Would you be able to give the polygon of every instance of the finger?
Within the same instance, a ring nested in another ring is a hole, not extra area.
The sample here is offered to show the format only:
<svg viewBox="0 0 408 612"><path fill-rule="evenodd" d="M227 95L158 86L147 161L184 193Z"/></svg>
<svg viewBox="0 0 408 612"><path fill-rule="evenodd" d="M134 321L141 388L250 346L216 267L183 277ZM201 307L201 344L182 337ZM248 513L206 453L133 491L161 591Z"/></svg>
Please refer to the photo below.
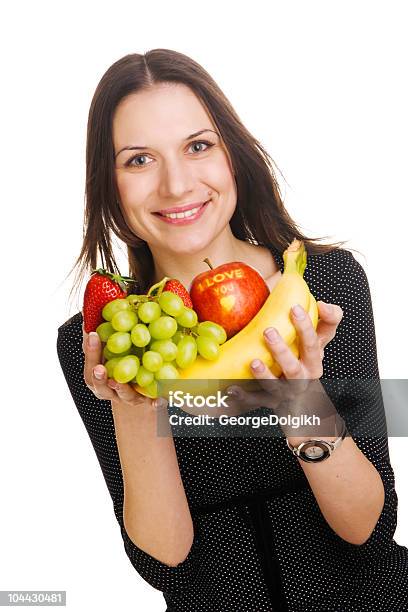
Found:
<svg viewBox="0 0 408 612"><path fill-rule="evenodd" d="M283 373L287 379L301 379L303 374L303 369L301 364L294 354L275 328L268 328L264 330L264 335L265 341L273 357L279 364ZM272 373L268 371L268 378Z"/></svg>
<svg viewBox="0 0 408 612"><path fill-rule="evenodd" d="M337 328L343 317L343 311L339 305L333 304L327 304L322 301L318 301L319 319L316 330L320 342L323 348L334 338Z"/></svg>
<svg viewBox="0 0 408 612"><path fill-rule="evenodd" d="M299 359L303 362L303 367L307 369L312 378L320 378L323 374L320 342L309 315L301 306L297 305L291 309L292 320L297 332L299 340Z"/></svg>
<svg viewBox="0 0 408 612"><path fill-rule="evenodd" d="M108 387L114 390L116 399L118 399L127 403L131 403L136 406L146 406L149 402L153 403L152 399L137 392L131 384L127 383L120 383L112 379L108 379Z"/></svg>
<svg viewBox="0 0 408 612"><path fill-rule="evenodd" d="M102 344L98 335L96 332L90 332L89 334L84 331L83 334L83 342L82 347L84 354L84 374L85 382L89 385L91 385L93 380L93 368L102 363Z"/></svg>
<svg viewBox="0 0 408 612"><path fill-rule="evenodd" d="M255 359L250 364L251 370L258 383L267 394L270 397L269 402L273 404L273 407L282 400L282 381L273 374L261 359Z"/></svg>
<svg viewBox="0 0 408 612"><path fill-rule="evenodd" d="M294 399L306 389L308 382L302 379L294 380L287 380L283 377L277 378L273 374L265 365L261 360L254 360L253 364L258 363L256 370L251 365L251 369L253 369L254 375L258 380L258 384L263 387L269 396L270 399L268 404L264 404L275 410L280 407L283 403Z"/></svg>
<svg viewBox="0 0 408 612"><path fill-rule="evenodd" d="M83 336L83 351L85 356L84 373L84 381L98 399L103 399L110 400L115 398L115 393L107 384L107 373L106 368L102 365L101 356L102 344L97 333L95 332L86 333L82 324Z"/></svg>
<svg viewBox="0 0 408 612"><path fill-rule="evenodd" d="M108 386L107 371L103 365L99 364L92 369L92 383L91 387L93 392L98 399L104 399L108 400L115 399L116 395L114 390Z"/></svg>

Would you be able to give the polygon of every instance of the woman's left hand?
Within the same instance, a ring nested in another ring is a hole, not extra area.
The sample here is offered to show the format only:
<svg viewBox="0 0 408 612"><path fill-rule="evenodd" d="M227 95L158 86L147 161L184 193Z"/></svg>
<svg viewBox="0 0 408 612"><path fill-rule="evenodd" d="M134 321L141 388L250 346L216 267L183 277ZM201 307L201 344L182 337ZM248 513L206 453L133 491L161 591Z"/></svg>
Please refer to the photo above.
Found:
<svg viewBox="0 0 408 612"><path fill-rule="evenodd" d="M341 307L335 304L326 304L321 301L317 301L319 318L316 331L308 313L301 308L301 317L296 317L292 308L291 317L298 336L299 359L294 355L277 330L275 340L267 334L271 328L264 329L264 338L273 357L279 364L282 370L282 374L278 379L261 360L251 361L251 368L254 378L258 379L260 385L266 392L266 396L263 391L249 393L235 385L229 387L227 391L237 390L239 395L231 397L248 407L258 407L262 405L273 408L276 404L276 390L282 386L275 382L283 377L287 380L300 381L286 386L290 399L293 399L293 393L303 393L311 381L321 378L323 371L324 347L333 339L343 315ZM282 401L281 388L279 401Z"/></svg>

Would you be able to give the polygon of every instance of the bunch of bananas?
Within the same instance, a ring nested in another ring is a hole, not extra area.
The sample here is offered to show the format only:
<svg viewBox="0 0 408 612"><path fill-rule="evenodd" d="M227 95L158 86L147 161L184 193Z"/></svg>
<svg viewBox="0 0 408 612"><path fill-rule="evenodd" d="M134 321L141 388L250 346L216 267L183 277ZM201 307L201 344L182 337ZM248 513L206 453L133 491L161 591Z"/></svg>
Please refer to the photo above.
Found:
<svg viewBox="0 0 408 612"><path fill-rule="evenodd" d="M306 249L302 241L295 238L283 254L284 272L259 311L244 328L220 346L220 356L213 362L200 357L189 367L180 371L179 379L172 381L159 381L164 383L164 394L160 392L161 396L166 396L170 390L182 389L186 394L189 390L187 381L191 381L191 393L195 395L199 394L205 397L224 390L233 380L240 380L243 388L253 389L254 378L250 366L251 360L260 359L277 378L283 374L279 364L274 360L263 336L264 329L272 326L276 328L297 359L299 355L299 348L297 334L290 315L291 306L299 303L309 315L316 330L318 319L318 310L316 301L303 277L307 261ZM141 393L145 393L140 387L135 388ZM246 387L245 381L252 383Z"/></svg>

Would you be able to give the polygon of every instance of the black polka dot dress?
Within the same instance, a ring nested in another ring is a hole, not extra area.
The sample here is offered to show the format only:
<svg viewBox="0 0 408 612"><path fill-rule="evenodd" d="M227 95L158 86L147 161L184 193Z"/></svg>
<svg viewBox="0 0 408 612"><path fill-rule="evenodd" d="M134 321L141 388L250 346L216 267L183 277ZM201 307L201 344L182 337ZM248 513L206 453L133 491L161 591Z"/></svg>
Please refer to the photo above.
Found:
<svg viewBox="0 0 408 612"><path fill-rule="evenodd" d="M340 305L344 315L335 337L325 348L323 380L350 380L351 384L331 397L359 448L379 471L385 488L385 504L370 538L362 545L350 544L335 533L324 519L297 458L290 453L284 437L266 435L174 437L181 474L194 523L194 541L186 559L175 567L165 565L136 546L125 530L123 520L123 480L109 401L97 399L85 384L83 377L82 316L79 312L59 327L57 343L58 357L71 394L91 440L110 494L126 552L132 565L148 584L163 592L167 612L363 612L408 611L408 549L393 540L397 519L397 497L394 487L394 474L390 462L377 360L375 331L369 284L364 270L349 250L341 249L324 255L309 255L304 277L315 299ZM383 431L382 435L365 435L362 424ZM283 273L283 260L279 251L269 247ZM271 412L260 406L259 415ZM364 381L354 391L354 381Z"/></svg>

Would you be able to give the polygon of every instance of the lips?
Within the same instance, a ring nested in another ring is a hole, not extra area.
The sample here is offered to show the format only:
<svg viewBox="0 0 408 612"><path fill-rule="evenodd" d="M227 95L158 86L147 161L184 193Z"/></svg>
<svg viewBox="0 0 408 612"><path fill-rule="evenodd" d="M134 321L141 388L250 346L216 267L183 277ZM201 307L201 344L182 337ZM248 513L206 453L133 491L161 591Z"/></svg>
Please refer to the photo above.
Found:
<svg viewBox="0 0 408 612"><path fill-rule="evenodd" d="M185 216L180 217L176 216L172 217L158 213L152 213L157 215L160 220L165 223L168 224L180 226L189 225L196 222L205 212L211 201L211 199L196 207L198 210L192 214Z"/></svg>
<svg viewBox="0 0 408 612"><path fill-rule="evenodd" d="M211 200L208 200L204 202L199 202L183 206L172 208L162 210L164 211L159 211L152 213L163 217L164 217L169 214L175 214L184 212L195 209L196 208L201 208Z"/></svg>
<svg viewBox="0 0 408 612"><path fill-rule="evenodd" d="M166 214L176 213L180 213L200 207L207 203L209 201L200 201L202 202L198 202L185 205L161 210L162 211L157 211L153 214L165 215Z"/></svg>

